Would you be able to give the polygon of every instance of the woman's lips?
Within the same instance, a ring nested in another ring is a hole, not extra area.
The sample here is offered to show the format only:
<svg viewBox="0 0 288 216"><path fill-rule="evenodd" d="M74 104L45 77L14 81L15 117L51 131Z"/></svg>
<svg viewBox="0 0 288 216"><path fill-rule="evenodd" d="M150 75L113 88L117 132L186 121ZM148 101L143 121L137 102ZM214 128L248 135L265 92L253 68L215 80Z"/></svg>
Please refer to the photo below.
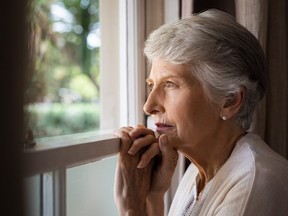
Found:
<svg viewBox="0 0 288 216"><path fill-rule="evenodd" d="M162 123L155 123L156 127L156 131L159 132L163 132L161 133L171 130L174 126L168 124Z"/></svg>

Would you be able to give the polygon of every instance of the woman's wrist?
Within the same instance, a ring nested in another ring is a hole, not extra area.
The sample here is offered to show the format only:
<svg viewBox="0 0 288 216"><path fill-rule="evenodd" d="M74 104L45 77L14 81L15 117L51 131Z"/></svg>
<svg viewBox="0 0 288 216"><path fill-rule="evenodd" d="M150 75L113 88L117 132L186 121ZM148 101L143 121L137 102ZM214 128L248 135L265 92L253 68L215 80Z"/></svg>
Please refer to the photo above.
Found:
<svg viewBox="0 0 288 216"><path fill-rule="evenodd" d="M147 206L146 202L144 203L138 203L138 204L134 202L119 202L121 203L116 203L116 204L118 211L119 216L146 216L148 215L147 210Z"/></svg>
<svg viewBox="0 0 288 216"><path fill-rule="evenodd" d="M138 208L136 209L119 209L118 207L118 212L119 216L146 216L148 215L146 207L145 209Z"/></svg>
<svg viewBox="0 0 288 216"><path fill-rule="evenodd" d="M141 209L130 209L126 211L123 215L124 216L147 216L148 214L147 215L147 210Z"/></svg>
<svg viewBox="0 0 288 216"><path fill-rule="evenodd" d="M164 214L164 194L160 193L155 193L153 194L149 194L146 199L147 207L147 211L149 216L163 216Z"/></svg>

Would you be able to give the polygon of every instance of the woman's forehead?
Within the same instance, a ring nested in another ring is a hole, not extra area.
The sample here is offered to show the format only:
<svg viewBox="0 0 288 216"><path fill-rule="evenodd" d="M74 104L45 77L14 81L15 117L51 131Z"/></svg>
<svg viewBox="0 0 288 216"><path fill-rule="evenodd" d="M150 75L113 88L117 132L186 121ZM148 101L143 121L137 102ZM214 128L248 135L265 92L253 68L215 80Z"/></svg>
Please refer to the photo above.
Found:
<svg viewBox="0 0 288 216"><path fill-rule="evenodd" d="M150 74L147 80L151 80L158 79L166 77L176 78L183 79L195 79L191 71L191 66L187 64L174 64L168 61L162 60L154 60L152 63L152 68L151 66Z"/></svg>

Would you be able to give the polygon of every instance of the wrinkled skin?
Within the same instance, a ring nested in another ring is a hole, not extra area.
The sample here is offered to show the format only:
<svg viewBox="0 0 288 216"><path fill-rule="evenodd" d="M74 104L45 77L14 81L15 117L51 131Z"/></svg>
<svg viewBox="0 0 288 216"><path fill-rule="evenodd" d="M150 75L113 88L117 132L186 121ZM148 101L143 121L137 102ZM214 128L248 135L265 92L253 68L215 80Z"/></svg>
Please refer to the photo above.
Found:
<svg viewBox="0 0 288 216"><path fill-rule="evenodd" d="M174 171L177 164L178 154L171 146L167 145L168 141L165 137L160 136L160 140L164 140L164 142L160 141L160 143L165 143L166 145L159 145L159 141L155 136L153 131L142 126L138 126L134 128L130 127L124 127L117 131L116 135L121 138L121 145L118 163L117 166L115 180L115 200L119 211L119 215L153 215L148 212L153 212L147 203L147 200L153 201L153 199L158 200L159 197L163 197L165 193L169 188Z"/></svg>

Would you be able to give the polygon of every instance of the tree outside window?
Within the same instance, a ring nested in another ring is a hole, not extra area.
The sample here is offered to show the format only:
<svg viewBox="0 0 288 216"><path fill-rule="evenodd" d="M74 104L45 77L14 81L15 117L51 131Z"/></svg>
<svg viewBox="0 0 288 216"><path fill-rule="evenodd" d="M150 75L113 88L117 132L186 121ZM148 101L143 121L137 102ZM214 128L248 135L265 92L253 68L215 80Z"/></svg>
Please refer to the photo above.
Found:
<svg viewBox="0 0 288 216"><path fill-rule="evenodd" d="M98 0L33 0L32 24L31 28L32 32L31 44L33 47L33 57L34 67L33 76L27 93L28 103L27 107L29 128L33 131L35 137L42 137L90 131L99 128L99 79L100 75L99 68L99 50L101 45L100 34L99 9L99 4Z"/></svg>

